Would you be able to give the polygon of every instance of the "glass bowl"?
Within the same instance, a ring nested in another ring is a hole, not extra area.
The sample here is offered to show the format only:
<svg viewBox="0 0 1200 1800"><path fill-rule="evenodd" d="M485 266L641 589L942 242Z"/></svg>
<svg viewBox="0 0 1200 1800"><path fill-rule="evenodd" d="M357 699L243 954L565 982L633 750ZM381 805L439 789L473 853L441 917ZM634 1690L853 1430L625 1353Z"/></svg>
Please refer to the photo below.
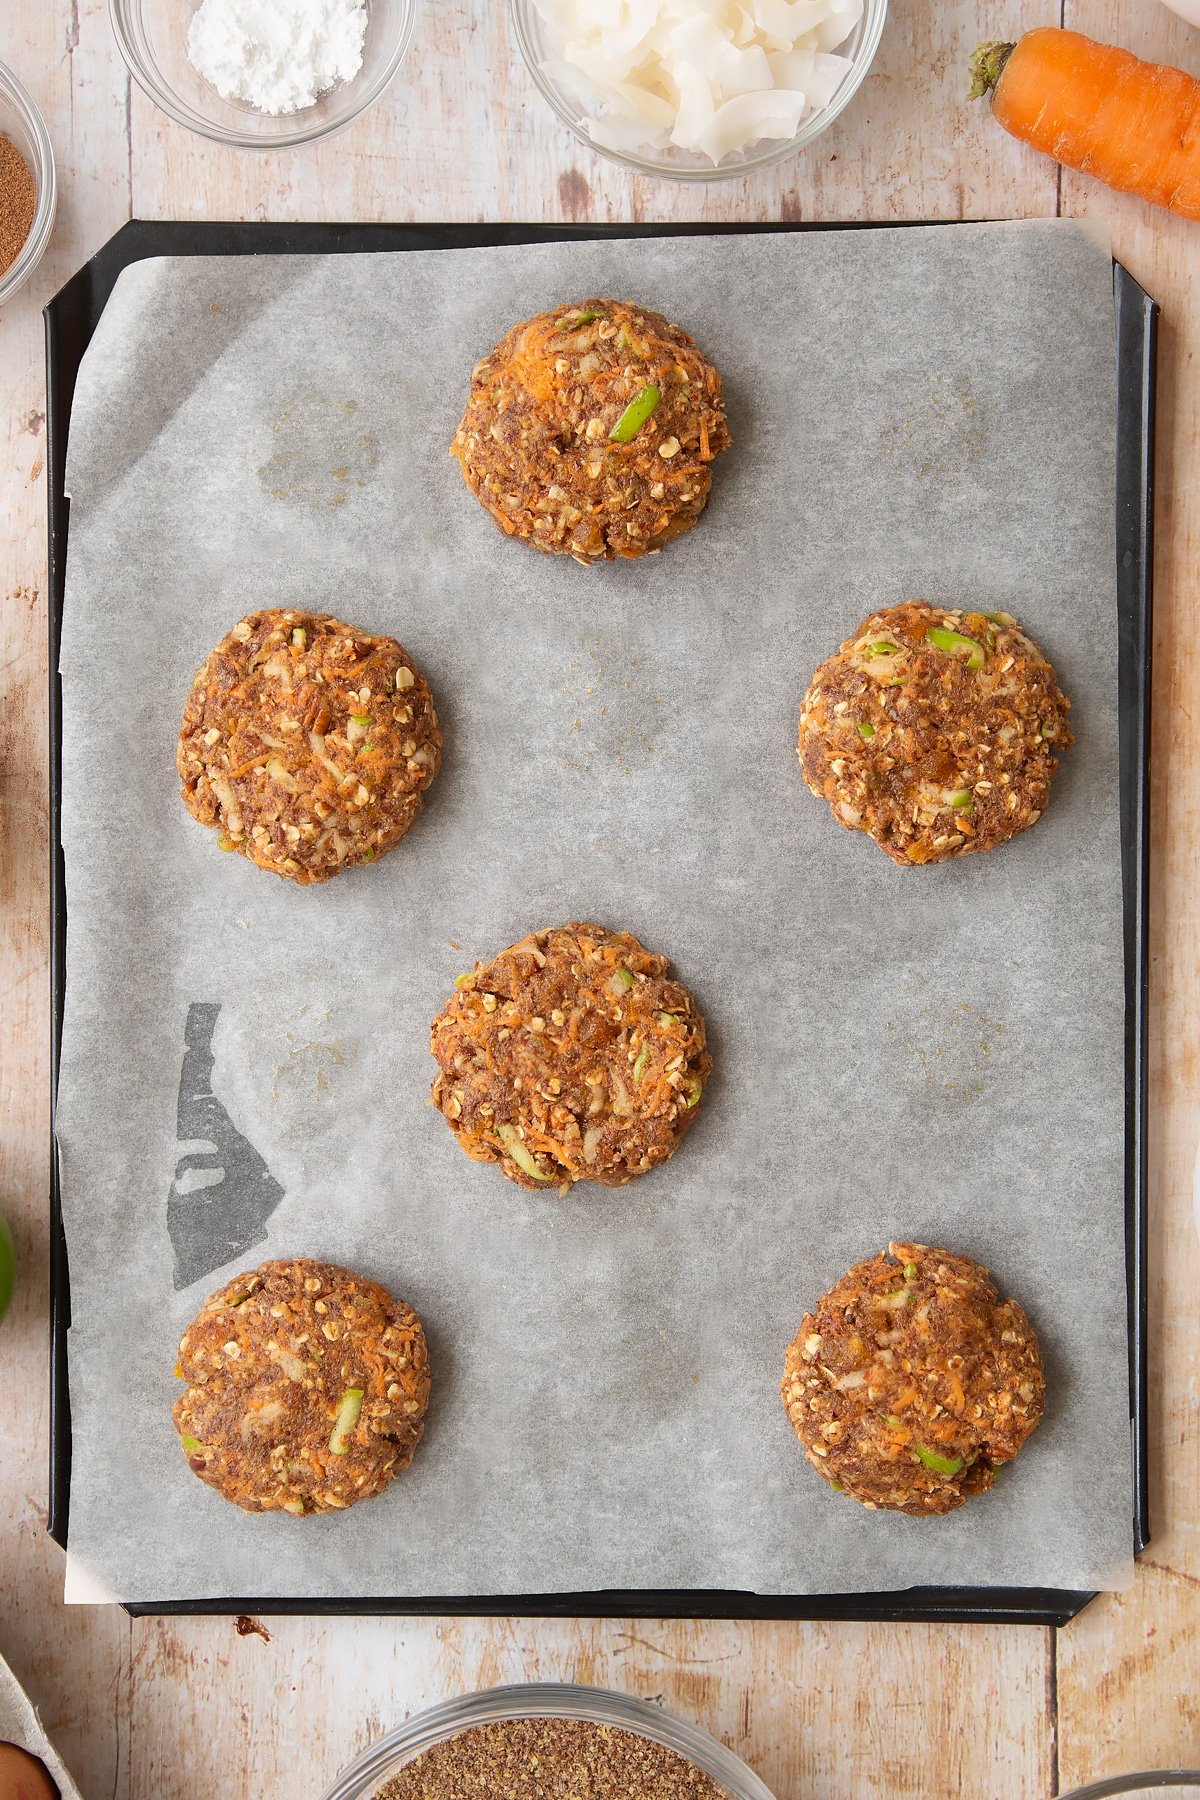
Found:
<svg viewBox="0 0 1200 1800"><path fill-rule="evenodd" d="M733 1800L773 1800L771 1793L741 1759L701 1729L662 1710L655 1704L613 1691L572 1684L547 1683L499 1687L448 1701L422 1712L372 1746L335 1781L322 1800L372 1800L380 1785L395 1775L422 1752L472 1726L521 1718L565 1718L627 1729L675 1751L721 1784Z"/></svg>
<svg viewBox="0 0 1200 1800"><path fill-rule="evenodd" d="M0 306L23 285L43 255L51 235L56 207L56 176L51 142L42 116L24 87L4 64L0 62L0 133L8 137L24 157L34 178L36 193L35 211L29 234L18 256L0 279Z"/></svg>
<svg viewBox="0 0 1200 1800"><path fill-rule="evenodd" d="M1148 1800L1151 1795L1164 1789L1171 1789L1189 1795L1200 1796L1200 1770L1158 1770L1106 1778L1072 1791L1062 1796L1060 1800L1108 1800L1112 1797L1121 1797L1125 1800Z"/></svg>
<svg viewBox="0 0 1200 1800"><path fill-rule="evenodd" d="M262 150L311 143L340 131L358 119L379 97L396 74L412 37L416 0L367 0L368 14L362 65L354 80L334 86L313 105L294 113L270 116L242 101L227 101L195 71L187 56L186 33L200 0L108 0L115 37L132 76L160 109L176 122L225 146Z"/></svg>
<svg viewBox="0 0 1200 1800"><path fill-rule="evenodd" d="M560 119L586 148L638 172L684 182L705 182L740 177L776 164L808 145L828 128L851 100L869 72L878 48L888 9L888 0L865 0L863 16L837 53L849 57L852 65L829 104L807 115L793 138L764 140L731 154L715 165L706 155L673 147L622 152L592 140L584 124L585 112L576 93L543 65L556 58L554 42L535 0L509 0L512 23L523 58L538 89Z"/></svg>

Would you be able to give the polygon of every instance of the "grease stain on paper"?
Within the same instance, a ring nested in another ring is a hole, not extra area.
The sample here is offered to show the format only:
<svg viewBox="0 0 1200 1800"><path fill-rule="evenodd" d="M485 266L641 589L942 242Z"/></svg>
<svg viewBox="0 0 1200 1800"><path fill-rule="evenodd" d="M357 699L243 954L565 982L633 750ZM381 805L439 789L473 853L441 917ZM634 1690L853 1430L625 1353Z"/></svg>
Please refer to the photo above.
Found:
<svg viewBox="0 0 1200 1800"><path fill-rule="evenodd" d="M562 756L568 768L583 773L615 771L623 776L651 767L658 759L670 755L665 739L666 703L654 690L656 684L637 646L617 639L596 637L585 640L581 653L570 664L560 691L566 710L567 744Z"/></svg>
<svg viewBox="0 0 1200 1800"><path fill-rule="evenodd" d="M932 997L904 1020L886 1020L887 1041L907 1088L925 1104L950 1113L963 1113L983 1097L996 1072L998 1061L1005 1047L1007 1023L977 1005L955 997Z"/></svg>
<svg viewBox="0 0 1200 1800"><path fill-rule="evenodd" d="M880 434L880 456L890 464L900 463L910 466L920 484L954 485L971 476L973 466L981 462L988 439L977 393L968 373L935 376L929 394L885 418Z"/></svg>
<svg viewBox="0 0 1200 1800"><path fill-rule="evenodd" d="M378 465L380 453L377 436L361 429L357 400L334 400L304 391L286 402L272 425L273 451L257 471L262 488L271 498L319 508L336 508L344 505L354 489L367 487Z"/></svg>
<svg viewBox="0 0 1200 1800"><path fill-rule="evenodd" d="M570 1296L570 1314L579 1342L605 1344L604 1354L591 1364L588 1401L613 1416L626 1415L632 1420L664 1421L691 1407L700 1380L699 1351L696 1342L681 1334L651 1272L626 1271L617 1286L606 1291L603 1286Z"/></svg>
<svg viewBox="0 0 1200 1800"><path fill-rule="evenodd" d="M357 1050L329 1030L333 1018L330 1009L304 1007L301 1014L316 1013L314 1019L298 1019L299 1030L286 1030L272 1048L272 1084L270 1098L279 1110L282 1127L294 1140L310 1140L323 1135L336 1122L345 1098L340 1092L339 1074L357 1062Z"/></svg>

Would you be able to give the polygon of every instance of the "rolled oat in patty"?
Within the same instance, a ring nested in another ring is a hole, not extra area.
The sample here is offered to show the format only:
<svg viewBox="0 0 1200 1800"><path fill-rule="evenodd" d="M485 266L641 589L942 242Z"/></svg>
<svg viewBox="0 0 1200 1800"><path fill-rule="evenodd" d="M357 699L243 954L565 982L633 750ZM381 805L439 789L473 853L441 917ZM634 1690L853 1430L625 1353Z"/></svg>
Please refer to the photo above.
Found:
<svg viewBox="0 0 1200 1800"><path fill-rule="evenodd" d="M710 1066L703 1019L689 990L668 976L669 960L647 950L634 936L583 922L534 933L459 979L455 994L431 1026L431 1048L439 1066L432 1096L468 1156L499 1165L509 1179L531 1190L591 1180L610 1187L627 1183L669 1157L695 1119Z"/></svg>
<svg viewBox="0 0 1200 1800"><path fill-rule="evenodd" d="M268 609L239 621L197 671L186 703L176 757L185 806L201 823L218 828L220 847L240 852L262 868L304 884L325 880L351 864L370 862L395 846L417 820L425 791L440 767L442 740L429 686L404 648L390 637L373 636L336 619L297 610Z"/></svg>
<svg viewBox="0 0 1200 1800"><path fill-rule="evenodd" d="M1015 1457L1042 1417L1045 1394L1040 1348L1031 1324L1016 1300L1002 1300L986 1269L967 1257L913 1243L891 1243L887 1252L854 1266L805 1316L787 1352L781 1388L784 1407L812 1465L829 1483L872 1509L896 1510L916 1516L947 1513L993 1485L998 1467Z"/></svg>
<svg viewBox="0 0 1200 1800"><path fill-rule="evenodd" d="M869 833L890 858L904 865L940 862L972 851L991 850L1037 821L1046 805L1057 764L1055 751L1070 746L1069 707L1046 656L1008 614L952 611L913 601L873 615L814 675L800 712L798 751L805 781L846 827Z"/></svg>
<svg viewBox="0 0 1200 1800"><path fill-rule="evenodd" d="M603 297L541 313L513 327L473 372L470 396L452 446L469 487L505 532L547 552L568 554L583 564L654 552L695 524L709 496L713 459L730 443L720 375L696 348L690 336L657 313Z"/></svg>
<svg viewBox="0 0 1200 1800"><path fill-rule="evenodd" d="M236 1277L208 1300L181 1339L176 1375L189 1385L172 1410L188 1465L204 1481L246 1511L281 1511L298 1515L339 1510L378 1494L409 1464L420 1438L431 1385L424 1330L412 1309L375 1282L333 1264L300 1259L270 1262Z"/></svg>

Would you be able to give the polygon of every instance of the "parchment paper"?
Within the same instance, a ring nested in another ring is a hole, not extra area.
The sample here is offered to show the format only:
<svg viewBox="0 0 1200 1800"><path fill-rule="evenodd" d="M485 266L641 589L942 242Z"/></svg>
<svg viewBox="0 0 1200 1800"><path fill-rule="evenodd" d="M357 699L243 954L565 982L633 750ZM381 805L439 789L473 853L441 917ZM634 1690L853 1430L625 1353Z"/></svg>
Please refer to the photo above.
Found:
<svg viewBox="0 0 1200 1800"><path fill-rule="evenodd" d="M81 370L70 433L71 534L63 649L68 971L59 1132L71 1275L72 1553L121 1597L466 1595L650 1586L819 1591L982 1583L1110 1586L1128 1575L1131 1505L1123 1232L1123 1010L1117 780L1113 320L1109 258L1076 226L1040 223L351 257L149 261L123 274ZM529 1195L464 1157L428 1100L427 1026L459 971L536 927L576 918L627 928L669 955L706 1010L716 1067L701 1119L672 1163L624 1190ZM734 440L699 528L652 560L589 570L503 540L446 455L473 364L517 317L596 292L635 297L687 325L724 372ZM446 761L417 830L386 860L303 891L224 854L181 806L172 755L191 672L240 614L266 604L313 606L400 637L431 679L446 732ZM814 668L873 608L911 597L1015 612L1056 662L1077 732L1044 822L999 853L922 871L900 871L805 790L793 750L798 701ZM805 1308L850 1264L903 1235L973 1253L1024 1301L1042 1336L1050 1378L1047 1419L992 1495L939 1522L871 1514L829 1492L807 1468L777 1396L783 1354ZM429 1330L436 1379L427 1436L408 1475L351 1514L306 1520L243 1516L189 1475L170 1424L176 1337L205 1296L238 1268L296 1252L331 1258L379 1278L417 1307Z"/></svg>
<svg viewBox="0 0 1200 1800"><path fill-rule="evenodd" d="M6 1662L0 1657L0 1744L12 1743L41 1760L59 1789L61 1800L83 1800L71 1776L47 1737L38 1714Z"/></svg>

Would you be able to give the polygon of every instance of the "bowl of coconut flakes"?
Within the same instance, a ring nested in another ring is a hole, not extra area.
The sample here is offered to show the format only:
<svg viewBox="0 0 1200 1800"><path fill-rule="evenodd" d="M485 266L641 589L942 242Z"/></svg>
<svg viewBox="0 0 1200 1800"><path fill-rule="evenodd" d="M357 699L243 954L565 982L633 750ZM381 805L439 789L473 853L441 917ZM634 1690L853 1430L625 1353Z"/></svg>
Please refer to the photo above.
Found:
<svg viewBox="0 0 1200 1800"><path fill-rule="evenodd" d="M248 149L282 148L313 142L343 129L363 114L384 91L400 67L412 35L416 0L109 0L113 30L133 78L171 119L221 144Z"/></svg>
<svg viewBox="0 0 1200 1800"><path fill-rule="evenodd" d="M831 126L868 75L882 35L889 0L509 0L514 33L534 83L565 125L588 147L641 173L689 183L747 176L804 148Z"/></svg>

